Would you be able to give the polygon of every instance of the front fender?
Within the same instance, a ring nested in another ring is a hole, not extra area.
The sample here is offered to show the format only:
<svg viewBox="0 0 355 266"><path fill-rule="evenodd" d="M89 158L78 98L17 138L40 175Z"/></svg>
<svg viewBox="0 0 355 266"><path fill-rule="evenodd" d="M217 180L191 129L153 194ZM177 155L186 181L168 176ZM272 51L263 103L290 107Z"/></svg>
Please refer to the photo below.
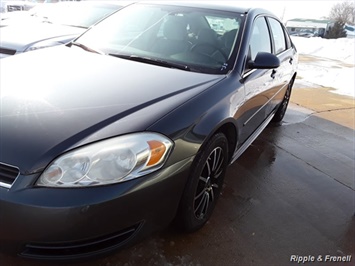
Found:
<svg viewBox="0 0 355 266"><path fill-rule="evenodd" d="M171 138L175 143L173 160L182 160L197 154L202 144L214 134L226 125L233 126L237 139L239 125L238 120L239 114L238 112L244 101L244 87L235 76L230 75L210 87L206 90L192 98L165 116L146 130L160 132Z"/></svg>

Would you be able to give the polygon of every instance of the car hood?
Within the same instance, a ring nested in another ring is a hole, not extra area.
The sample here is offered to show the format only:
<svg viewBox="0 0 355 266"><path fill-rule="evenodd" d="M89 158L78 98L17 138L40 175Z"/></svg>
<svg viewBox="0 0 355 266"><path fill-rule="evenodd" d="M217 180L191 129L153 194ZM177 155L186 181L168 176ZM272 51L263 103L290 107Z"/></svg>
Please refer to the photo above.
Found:
<svg viewBox="0 0 355 266"><path fill-rule="evenodd" d="M42 22L37 22L35 23L29 23L26 25L10 25L6 27L1 28L0 35L0 47L8 49L15 50L19 53L19 52L23 52L32 45L42 41L53 41L53 45L57 44L66 43L73 39L77 36L84 32L86 29L78 27L62 25L53 24Z"/></svg>
<svg viewBox="0 0 355 266"><path fill-rule="evenodd" d="M65 151L92 141L96 141L104 137L97 133L116 123L117 132L111 133L117 135L131 132L144 130L166 113L217 82L224 76L203 74L156 66L98 54L87 52L78 47L57 46L2 59L0 71L1 104L0 109L0 162L19 167L22 174L29 174L41 171L53 159ZM127 118L135 114L150 109L144 115L143 123L127 122ZM126 119L124 126L118 122Z"/></svg>

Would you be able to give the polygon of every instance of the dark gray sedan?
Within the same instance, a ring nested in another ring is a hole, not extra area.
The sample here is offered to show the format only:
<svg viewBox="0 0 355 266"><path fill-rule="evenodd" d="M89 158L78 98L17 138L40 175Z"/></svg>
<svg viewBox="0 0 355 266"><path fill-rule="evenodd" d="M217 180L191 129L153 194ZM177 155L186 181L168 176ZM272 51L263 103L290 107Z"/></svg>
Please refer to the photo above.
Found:
<svg viewBox="0 0 355 266"><path fill-rule="evenodd" d="M73 259L101 254L129 244L173 221L185 231L191 232L201 228L211 216L221 191L227 166L235 161L257 137L270 121L280 122L285 114L295 77L298 59L296 50L281 22L269 11L203 3L193 4L185 2L154 3L142 2L127 7L108 17L65 46L58 46L6 58L1 61L0 76L1 99L0 118L0 248L27 258L52 259Z"/></svg>

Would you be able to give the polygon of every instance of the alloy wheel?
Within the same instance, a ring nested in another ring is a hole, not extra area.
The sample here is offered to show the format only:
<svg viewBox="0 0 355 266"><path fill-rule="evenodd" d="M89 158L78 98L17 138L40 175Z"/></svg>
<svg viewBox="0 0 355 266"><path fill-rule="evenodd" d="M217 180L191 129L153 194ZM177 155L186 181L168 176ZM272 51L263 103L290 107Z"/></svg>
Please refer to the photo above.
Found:
<svg viewBox="0 0 355 266"><path fill-rule="evenodd" d="M220 178L224 170L223 165L224 159L225 161L224 154L222 148L216 147L210 154L207 159L200 175L194 199L194 214L197 219L203 219L206 215L216 199L216 193L219 193L220 189Z"/></svg>

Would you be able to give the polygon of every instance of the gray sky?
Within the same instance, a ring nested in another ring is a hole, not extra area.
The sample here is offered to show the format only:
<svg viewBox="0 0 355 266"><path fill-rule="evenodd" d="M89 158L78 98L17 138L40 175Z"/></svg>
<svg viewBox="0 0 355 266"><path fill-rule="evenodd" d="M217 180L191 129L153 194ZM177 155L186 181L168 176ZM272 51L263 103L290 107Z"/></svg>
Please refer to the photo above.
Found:
<svg viewBox="0 0 355 266"><path fill-rule="evenodd" d="M336 0L326 0L322 1L318 0L290 0L292 1L285 0L281 1L281 0L266 1L256 0L251 0L247 1L222 1L227 2L237 5L261 7L267 9L272 12L280 18L285 22L290 19L297 18L302 18L317 19L328 16L331 9L333 5L346 1ZM222 2L221 0L217 2Z"/></svg>

